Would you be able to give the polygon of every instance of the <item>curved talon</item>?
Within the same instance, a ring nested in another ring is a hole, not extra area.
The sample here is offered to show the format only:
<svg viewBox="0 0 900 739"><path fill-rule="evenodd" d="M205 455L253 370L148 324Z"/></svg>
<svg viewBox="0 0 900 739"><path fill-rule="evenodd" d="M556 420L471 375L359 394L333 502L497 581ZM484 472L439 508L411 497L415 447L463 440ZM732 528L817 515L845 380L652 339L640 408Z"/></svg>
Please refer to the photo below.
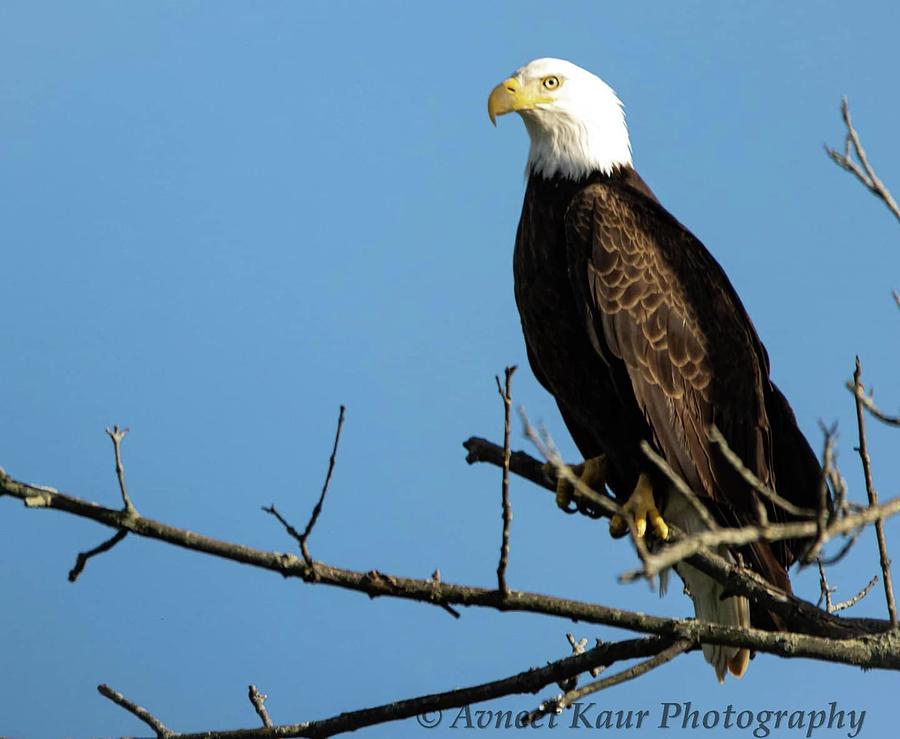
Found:
<svg viewBox="0 0 900 739"><path fill-rule="evenodd" d="M622 509L624 514L629 514L633 516L635 524L635 534L639 537L644 537L649 526L656 536L662 540L668 540L669 529L655 503L651 482L645 473L641 473L634 491ZM616 514L611 518L609 527L610 535L614 538L621 538L628 530L627 520L622 515Z"/></svg>
<svg viewBox="0 0 900 739"><path fill-rule="evenodd" d="M626 520L621 514L615 514L610 518L609 529L610 537L617 539L622 538L628 531L628 525Z"/></svg>
<svg viewBox="0 0 900 739"><path fill-rule="evenodd" d="M555 484L556 494L556 502L558 507L567 513L572 513L577 512L577 504L574 503L574 490L572 485L568 481L561 477L557 476L556 467L552 462L547 462L542 467L542 472L547 480Z"/></svg>
<svg viewBox="0 0 900 739"><path fill-rule="evenodd" d="M569 514L573 514L581 512L581 508L579 507L578 503L573 500L568 500L568 505L564 504L560 504L558 493L557 496L557 505L564 513Z"/></svg>
<svg viewBox="0 0 900 739"><path fill-rule="evenodd" d="M554 464L549 462L544 464L542 470L545 477L549 480L555 482L557 506L565 512L569 514L583 511L583 502L576 488L570 481L558 476ZM602 490L605 484L607 465L605 454L587 460L582 464L571 466L571 470L581 483L595 490Z"/></svg>

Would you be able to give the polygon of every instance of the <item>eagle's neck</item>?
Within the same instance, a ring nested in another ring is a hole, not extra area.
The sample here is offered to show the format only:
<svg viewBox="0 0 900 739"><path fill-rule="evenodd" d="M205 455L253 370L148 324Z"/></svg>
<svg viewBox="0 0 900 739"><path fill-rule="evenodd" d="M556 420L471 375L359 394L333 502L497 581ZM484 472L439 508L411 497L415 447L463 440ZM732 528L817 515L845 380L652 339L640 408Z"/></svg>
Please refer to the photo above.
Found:
<svg viewBox="0 0 900 739"><path fill-rule="evenodd" d="M534 110L522 115L531 140L526 176L537 175L549 179L557 176L573 180L581 179L595 172L610 174L617 169L632 166L630 142L623 111L616 105L612 108L615 114L592 117L577 117L558 110L551 114L547 111Z"/></svg>

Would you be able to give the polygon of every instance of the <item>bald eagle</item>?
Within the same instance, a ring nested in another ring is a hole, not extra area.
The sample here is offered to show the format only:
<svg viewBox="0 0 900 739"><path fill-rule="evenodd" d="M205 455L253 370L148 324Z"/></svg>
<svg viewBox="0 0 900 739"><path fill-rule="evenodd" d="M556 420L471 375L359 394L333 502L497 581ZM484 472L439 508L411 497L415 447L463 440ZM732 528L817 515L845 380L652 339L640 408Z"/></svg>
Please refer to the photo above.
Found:
<svg viewBox="0 0 900 739"><path fill-rule="evenodd" d="M546 58L530 62L494 88L487 103L490 119L513 111L521 114L530 138L526 191L514 252L515 293L531 367L540 383L554 396L567 427L584 458L583 479L594 487L606 485L634 518L636 534L658 541L668 537L668 521L689 533L705 529L704 521L639 450L642 441L648 442L695 491L719 525L734 527L759 523L761 505L772 522L790 520L783 509L760 497L725 458L711 437L714 426L757 479L799 507L817 508L822 471L784 396L769 378L769 358L745 309L725 273L703 244L664 208L634 168L622 104L612 89L596 76L570 62ZM779 628L778 616L752 606L745 597L727 595L720 584L683 562L675 567L689 589L698 619L741 627ZM778 588L790 592L788 569L806 542L795 540L776 543L760 542L734 551L720 550L730 561L740 560ZM721 683L727 672L742 677L750 661L748 649L704 644L703 653ZM621 517L609 524L614 536L627 530ZM563 507L571 500L562 486L556 500Z"/></svg>

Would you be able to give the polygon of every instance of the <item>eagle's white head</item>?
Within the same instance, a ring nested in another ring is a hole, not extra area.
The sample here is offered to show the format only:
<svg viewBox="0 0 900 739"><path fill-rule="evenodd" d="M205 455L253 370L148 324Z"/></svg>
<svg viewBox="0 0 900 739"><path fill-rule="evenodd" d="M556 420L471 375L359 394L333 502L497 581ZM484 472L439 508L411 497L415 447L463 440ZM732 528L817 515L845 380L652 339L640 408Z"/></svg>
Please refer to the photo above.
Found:
<svg viewBox="0 0 900 739"><path fill-rule="evenodd" d="M548 178L557 175L573 179L578 179L598 170L608 174L618 167L632 164L630 143L621 102L611 88L597 76L567 61L553 58L541 58L528 63L494 88L488 100L488 112L492 122L496 124L496 116L518 111L524 121L531 140L527 171Z"/></svg>

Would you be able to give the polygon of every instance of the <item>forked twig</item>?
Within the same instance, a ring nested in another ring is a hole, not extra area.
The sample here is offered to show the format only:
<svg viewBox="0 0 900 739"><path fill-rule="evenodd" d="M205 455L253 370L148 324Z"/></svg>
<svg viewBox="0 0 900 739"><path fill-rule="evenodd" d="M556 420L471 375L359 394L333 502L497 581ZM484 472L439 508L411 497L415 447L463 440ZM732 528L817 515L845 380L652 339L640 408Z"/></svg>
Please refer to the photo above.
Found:
<svg viewBox="0 0 900 739"><path fill-rule="evenodd" d="M852 381L847 381L846 386L849 391L855 394L871 415L883 423L887 425L900 427L900 415L894 416L888 414L880 410L874 402L874 394L866 395L862 387L857 388ZM900 304L900 298L898 298L898 304ZM896 290L894 295L897 296Z"/></svg>
<svg viewBox="0 0 900 739"><path fill-rule="evenodd" d="M272 515L280 522L290 536L298 542L304 560L310 567L315 568L315 562L309 552L307 542L322 510L324 502L331 480L336 461L336 456L343 426L345 414L345 405L340 405L339 414L335 436L324 483L318 500L312 512L304 531L300 533L280 514L273 504L262 508L263 511Z"/></svg>
<svg viewBox="0 0 900 739"><path fill-rule="evenodd" d="M125 512L129 515L136 515L137 511L129 497L125 481L124 470L121 455L121 443L130 430L127 428L121 429L116 425L111 427L107 427L106 432L114 445L115 467L118 481Z"/></svg>
<svg viewBox="0 0 900 739"><path fill-rule="evenodd" d="M877 176L873 168L869 162L858 133L853 125L848 104L847 98L843 97L841 103L841 112L844 123L847 129L844 152L840 153L826 145L825 149L827 154L837 165L853 174L870 192L883 201L896 218L900 221L900 208L885 185ZM854 161L854 154L858 162Z"/></svg>
<svg viewBox="0 0 900 739"><path fill-rule="evenodd" d="M339 414L335 436L326 474L319 499L314 508L306 527L299 540L301 551L307 564L312 564L312 559L308 550L307 541L321 513L324 501L329 487L336 461L336 457L345 416L345 407L342 403L339 409Z"/></svg>

